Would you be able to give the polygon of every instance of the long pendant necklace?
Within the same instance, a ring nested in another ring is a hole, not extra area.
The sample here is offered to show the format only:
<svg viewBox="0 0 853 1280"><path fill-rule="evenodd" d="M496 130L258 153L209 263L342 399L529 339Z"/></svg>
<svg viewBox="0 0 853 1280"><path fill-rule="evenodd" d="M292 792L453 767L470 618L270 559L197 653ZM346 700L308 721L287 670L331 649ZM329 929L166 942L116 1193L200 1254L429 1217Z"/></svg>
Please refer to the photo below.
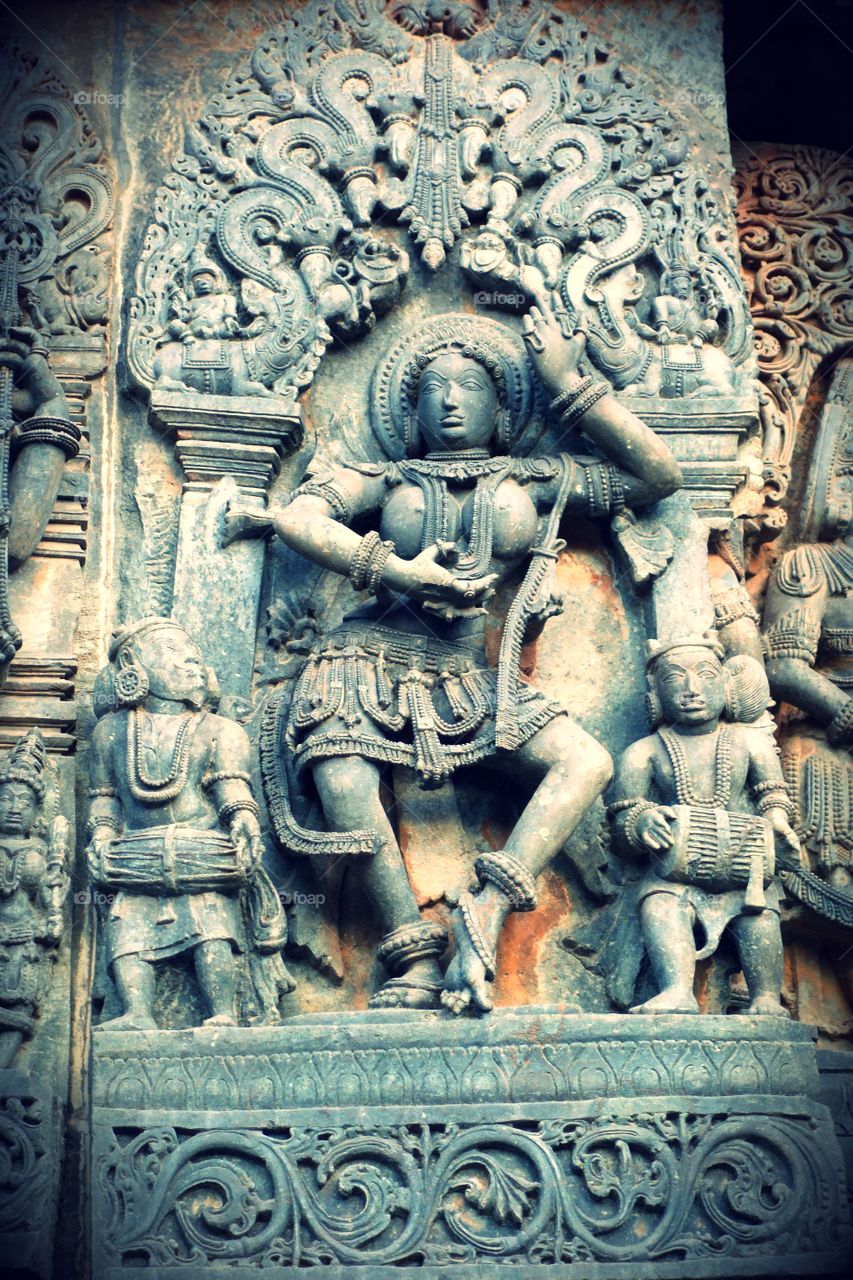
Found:
<svg viewBox="0 0 853 1280"><path fill-rule="evenodd" d="M671 729L665 728L658 730L669 756L675 783L677 803L684 805L710 805L715 808L726 808L730 800L732 773L731 732L728 725L721 725L718 730L713 770L714 778L713 794L710 798L697 796L687 757L680 736Z"/></svg>
<svg viewBox="0 0 853 1280"><path fill-rule="evenodd" d="M418 485L424 495L425 509L421 542L422 549L448 538L450 496L447 487L448 480L460 483L474 479L476 483L472 501L471 524L467 552L459 556L454 568L456 576L468 578L480 577L489 571L492 558L494 526L494 496L498 487L509 474L514 460L507 457L494 458L484 451L472 450L445 456L434 456L400 465L405 477Z"/></svg>
<svg viewBox="0 0 853 1280"><path fill-rule="evenodd" d="M147 772L141 762L140 723L142 714L139 708L132 708L129 714L127 738L127 763L129 784L132 795L143 804L161 804L174 799L183 788L187 780L189 764L189 751L188 732L193 716L190 711L181 716L167 773L164 777L157 778Z"/></svg>

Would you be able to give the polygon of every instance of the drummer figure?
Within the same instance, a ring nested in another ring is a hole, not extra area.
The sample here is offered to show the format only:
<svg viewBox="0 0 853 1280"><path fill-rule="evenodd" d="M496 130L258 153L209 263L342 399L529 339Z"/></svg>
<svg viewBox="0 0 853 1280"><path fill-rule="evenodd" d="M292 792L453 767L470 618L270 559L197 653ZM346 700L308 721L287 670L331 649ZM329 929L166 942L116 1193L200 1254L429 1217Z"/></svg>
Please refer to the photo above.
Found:
<svg viewBox="0 0 853 1280"><path fill-rule="evenodd" d="M727 660L714 632L649 646L650 711L658 730L631 745L623 754L615 776L615 798L610 808L616 842L624 854L648 858L648 870L638 890L643 937L659 992L630 1011L637 1013L699 1013L693 989L696 960L713 954L725 927L732 930L750 997L750 1013L787 1017L779 998L783 954L779 915L780 885L774 874L773 840L778 839L793 854L799 854L799 842L789 823L792 811L766 710L771 697L762 665L743 655ZM759 851L746 876L738 870L734 834L763 826L767 829L768 857L761 857L761 839L752 841ZM679 849L685 838L685 827L696 830L700 847L707 843L707 831L729 832L717 848ZM722 816L753 813L750 795L758 815L750 822Z"/></svg>
<svg viewBox="0 0 853 1280"><path fill-rule="evenodd" d="M240 891L259 877L272 889L260 865L262 849L257 805L250 789L248 738L241 726L206 709L209 676L198 648L174 620L151 616L115 632L109 648L110 711L99 720L92 738L87 861L94 882L116 891L106 921L108 961L125 1013L109 1021L110 1029L154 1029L154 963L192 950L199 987L211 1010L205 1024L235 1024L236 954L251 948ZM198 892L175 892L175 848L190 849L202 871ZM234 890L226 892L203 888L205 859L221 868L223 844L233 863ZM129 888L121 857L134 849L144 851L131 870L148 892ZM266 950L271 951L270 918L266 911ZM284 928L283 911L276 897L280 919L280 933ZM286 974L278 954L279 977Z"/></svg>

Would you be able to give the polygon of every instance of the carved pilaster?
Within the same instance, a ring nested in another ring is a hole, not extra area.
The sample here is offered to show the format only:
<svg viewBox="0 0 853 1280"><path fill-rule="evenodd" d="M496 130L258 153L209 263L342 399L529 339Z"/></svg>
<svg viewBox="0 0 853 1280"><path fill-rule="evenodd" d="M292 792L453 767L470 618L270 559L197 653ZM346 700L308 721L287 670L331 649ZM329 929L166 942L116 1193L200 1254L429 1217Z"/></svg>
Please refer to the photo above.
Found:
<svg viewBox="0 0 853 1280"><path fill-rule="evenodd" d="M217 670L224 693L246 697L250 694L254 644L264 553L262 541L223 548L221 541L224 517L229 501L238 496L256 506L265 506L271 484L280 471L283 459L297 450L303 439L300 409L292 397L243 397L157 390L151 397L150 420L154 427L175 437L175 454L185 475L180 511L172 613L199 642L208 662Z"/></svg>

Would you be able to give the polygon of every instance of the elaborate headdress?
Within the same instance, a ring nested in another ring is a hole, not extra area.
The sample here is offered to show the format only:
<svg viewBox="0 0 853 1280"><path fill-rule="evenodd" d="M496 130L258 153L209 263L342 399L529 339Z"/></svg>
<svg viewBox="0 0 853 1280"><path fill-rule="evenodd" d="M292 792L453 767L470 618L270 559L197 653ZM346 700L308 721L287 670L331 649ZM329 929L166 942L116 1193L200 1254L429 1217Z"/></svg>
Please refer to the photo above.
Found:
<svg viewBox="0 0 853 1280"><path fill-rule="evenodd" d="M655 665L663 656L677 649L690 648L706 648L710 650L721 664L725 657L725 651L715 630L710 630L700 635L687 635L664 641L653 639L647 642L647 670L652 673Z"/></svg>
<svg viewBox="0 0 853 1280"><path fill-rule="evenodd" d="M38 729L32 729L13 746L0 767L0 786L10 782L20 782L30 787L39 802L43 800L45 792L44 774L46 750L44 741Z"/></svg>
<svg viewBox="0 0 853 1280"><path fill-rule="evenodd" d="M190 285L195 276L202 274L210 274L214 276L220 288L228 287L224 271L208 254L201 244L197 243L189 255L184 268L185 284Z"/></svg>
<svg viewBox="0 0 853 1280"><path fill-rule="evenodd" d="M542 430L543 408L537 397L538 386L521 338L505 325L486 317L449 313L435 316L405 335L376 366L371 383L370 398L373 429L388 457L398 460L410 454L418 445L414 410L420 376L432 359L444 354L458 354L474 360L486 370L495 385L499 406L496 434L501 450L508 452L518 446L523 433L538 433Z"/></svg>
<svg viewBox="0 0 853 1280"><path fill-rule="evenodd" d="M108 648L108 655L111 662L115 661L121 651L134 640L152 632L167 630L175 630L186 636L185 628L175 619L154 615L149 615L133 623L124 624L113 631Z"/></svg>

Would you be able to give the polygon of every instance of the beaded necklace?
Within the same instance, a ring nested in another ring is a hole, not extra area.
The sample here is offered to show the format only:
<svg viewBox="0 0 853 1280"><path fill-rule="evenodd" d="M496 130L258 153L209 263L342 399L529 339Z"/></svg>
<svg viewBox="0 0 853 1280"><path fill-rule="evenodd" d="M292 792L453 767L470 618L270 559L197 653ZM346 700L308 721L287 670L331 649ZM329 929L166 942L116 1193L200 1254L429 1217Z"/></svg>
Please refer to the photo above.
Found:
<svg viewBox="0 0 853 1280"><path fill-rule="evenodd" d="M677 803L683 805L709 805L715 808L726 809L730 799L732 774L731 731L727 724L718 727L713 771L714 775L713 795L709 798L697 796L691 772L681 737L671 729L661 728L659 733L669 756L675 783Z"/></svg>
<svg viewBox="0 0 853 1280"><path fill-rule="evenodd" d="M472 504L468 552L460 555L453 569L458 577L477 578L488 572L492 560L494 525L494 493L510 473L515 461L508 457L493 458L484 450L470 450L453 454L433 456L400 464L400 471L405 478L418 485L424 495L425 509L421 540L422 549L448 538L449 516L449 497L447 481L461 482L472 479L476 481Z"/></svg>
<svg viewBox="0 0 853 1280"><path fill-rule="evenodd" d="M188 730L193 717L192 711L181 715L169 766L165 777L156 778L145 772L141 763L140 738L140 725L141 713L139 708L132 708L129 714L127 738L127 765L130 790L135 799L146 804L161 804L173 800L184 787L188 776L189 762Z"/></svg>

